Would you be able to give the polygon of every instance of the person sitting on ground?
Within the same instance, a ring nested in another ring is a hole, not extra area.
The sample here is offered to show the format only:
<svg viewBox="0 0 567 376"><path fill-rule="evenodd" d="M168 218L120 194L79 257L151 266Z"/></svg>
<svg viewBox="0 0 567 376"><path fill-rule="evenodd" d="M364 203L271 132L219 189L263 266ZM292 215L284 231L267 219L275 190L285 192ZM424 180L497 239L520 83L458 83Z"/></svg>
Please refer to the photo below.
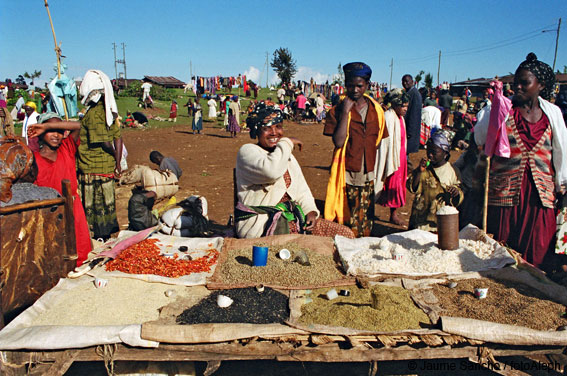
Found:
<svg viewBox="0 0 567 376"><path fill-rule="evenodd" d="M437 231L437 226L436 211L444 205L459 206L463 199L460 180L456 171L450 163L448 163L450 156L450 143L443 130L438 130L432 136L427 144L427 159L423 158L420 162L419 166L412 172L407 182L407 187L410 192L415 194L409 225L409 229L421 229L427 231Z"/></svg>
<svg viewBox="0 0 567 376"><path fill-rule="evenodd" d="M182 171L177 161L173 158L169 157L165 157L158 151L152 151L149 156L151 162L159 166L159 170L162 171L170 170L175 174L178 179L182 176Z"/></svg>
<svg viewBox="0 0 567 376"><path fill-rule="evenodd" d="M152 210L156 197L156 193L152 191L147 191L140 187L135 187L132 191L132 195L129 200L128 205L128 218L129 224L128 229L132 231L140 231L158 224L158 218L152 214Z"/></svg>
<svg viewBox="0 0 567 376"><path fill-rule="evenodd" d="M352 231L345 226L319 218L319 213L313 196L302 173L301 168L292 153L295 146L301 151L303 143L296 138L284 136L281 112L273 108L259 105L257 111L247 119L251 139L258 138L257 144L245 144L238 151L236 166L236 185L238 201L235 212L236 230L239 238L254 238L270 235L292 233L308 233L321 236L334 236L338 234L351 238L355 237Z"/></svg>
<svg viewBox="0 0 567 376"><path fill-rule="evenodd" d="M78 193L78 187L75 158L80 141L79 136L81 123L72 121L62 121L56 113L48 112L41 115L38 123L31 126L28 130L30 137L39 137L40 149L34 153L38 169L38 173L35 185L52 188L62 194L62 179L70 180L73 197L73 207L76 247L78 256L77 265L81 265L92 249L88 225L83 206Z"/></svg>
<svg viewBox="0 0 567 376"><path fill-rule="evenodd" d="M137 127L136 122L131 112L129 111L128 110L127 115L123 122L125 127L130 128L135 128Z"/></svg>

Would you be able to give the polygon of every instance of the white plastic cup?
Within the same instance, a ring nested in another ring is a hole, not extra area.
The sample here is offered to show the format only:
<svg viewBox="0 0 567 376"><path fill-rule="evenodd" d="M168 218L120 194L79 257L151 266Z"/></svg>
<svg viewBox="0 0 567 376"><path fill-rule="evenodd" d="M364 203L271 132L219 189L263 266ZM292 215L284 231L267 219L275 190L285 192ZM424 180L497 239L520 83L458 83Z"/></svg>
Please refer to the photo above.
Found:
<svg viewBox="0 0 567 376"><path fill-rule="evenodd" d="M230 297L223 295L218 295L217 298L217 305L222 308L225 308L230 306L233 302L233 301Z"/></svg>
<svg viewBox="0 0 567 376"><path fill-rule="evenodd" d="M103 288L107 286L108 282L108 280L100 278L95 278L94 283L96 288Z"/></svg>
<svg viewBox="0 0 567 376"><path fill-rule="evenodd" d="M290 259L291 255L290 251L288 249L284 248L280 250L278 254L281 260L286 260Z"/></svg>
<svg viewBox="0 0 567 376"><path fill-rule="evenodd" d="M488 288L475 288L474 290L474 294L476 298L481 299L485 299L487 296Z"/></svg>
<svg viewBox="0 0 567 376"><path fill-rule="evenodd" d="M338 294L336 290L334 289L330 289L326 294L326 296L328 300L332 300L338 297Z"/></svg>

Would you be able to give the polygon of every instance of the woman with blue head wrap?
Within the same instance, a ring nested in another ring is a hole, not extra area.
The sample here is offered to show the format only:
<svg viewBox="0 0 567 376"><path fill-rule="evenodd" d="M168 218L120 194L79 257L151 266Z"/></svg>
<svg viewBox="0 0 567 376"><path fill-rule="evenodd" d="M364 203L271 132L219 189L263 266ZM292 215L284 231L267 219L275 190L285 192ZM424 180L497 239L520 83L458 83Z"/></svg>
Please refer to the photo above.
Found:
<svg viewBox="0 0 567 376"><path fill-rule="evenodd" d="M345 74L346 96L328 112L325 123L324 135L331 136L335 147L331 175L328 186L325 207L325 218L347 224L353 231L357 237L370 236L373 224L374 214L374 189L376 174L375 170L376 150L382 138L387 137L388 133L385 129L384 113L381 106L373 99L365 94L368 89L372 70L367 64L360 62L354 62L345 65L343 69Z"/></svg>

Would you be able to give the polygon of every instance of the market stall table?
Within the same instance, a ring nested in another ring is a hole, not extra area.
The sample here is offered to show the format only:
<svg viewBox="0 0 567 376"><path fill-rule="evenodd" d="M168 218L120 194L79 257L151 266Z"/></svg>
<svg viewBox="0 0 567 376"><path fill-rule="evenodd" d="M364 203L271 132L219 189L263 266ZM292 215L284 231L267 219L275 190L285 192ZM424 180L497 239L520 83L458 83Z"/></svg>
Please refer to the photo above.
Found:
<svg viewBox="0 0 567 376"><path fill-rule="evenodd" d="M50 303L52 297L64 288L71 291L82 285L93 285L86 290L93 296L104 293L103 289L94 289L93 276L83 276L80 280L72 281L64 280L0 332L0 358L3 374L25 374L27 365L32 374L63 374L73 362L102 361L108 364L118 361L208 361L207 374L214 372L223 360L261 360L327 362L371 362L371 373L376 373L378 361L425 359L467 359L485 366L496 367L498 357L511 356L562 355L567 345L567 332L535 333L526 328L517 327L511 328L491 323L467 321L463 324L456 318L442 317L440 322L424 328L399 330L394 332L375 332L337 327L327 328L299 325L294 318L305 291L300 289L289 290L291 315L285 324L233 324L217 323L181 325L152 317L134 322L122 322L122 326L103 325L93 326L26 326L33 322L33 314ZM422 291L432 283L445 283L446 279L422 279L384 275L380 278L364 283L394 285L412 291ZM161 310L163 315L184 297L195 303L210 293L204 286L175 286L179 300L172 301ZM563 294L565 289L541 278L533 284L547 295ZM167 284L135 280L145 286L148 296L164 294ZM507 267L496 272L537 280L532 270ZM56 347L52 344L53 332L71 330L73 335L60 336ZM107 289L117 280L127 278L110 276ZM136 304L150 304L155 298L141 302L130 302L136 310ZM108 335L97 337L94 333L102 328ZM473 322L473 331L462 331ZM344 281L340 281L340 286L345 286Z"/></svg>

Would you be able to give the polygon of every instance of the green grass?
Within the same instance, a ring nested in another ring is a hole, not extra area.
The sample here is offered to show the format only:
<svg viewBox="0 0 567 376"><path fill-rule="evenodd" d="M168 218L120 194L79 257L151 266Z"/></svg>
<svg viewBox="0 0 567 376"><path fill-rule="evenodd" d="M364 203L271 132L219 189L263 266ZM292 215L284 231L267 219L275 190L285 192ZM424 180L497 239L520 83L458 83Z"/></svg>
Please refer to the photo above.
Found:
<svg viewBox="0 0 567 376"><path fill-rule="evenodd" d="M148 128L164 128L176 125L185 125L190 126L192 119L187 116L187 110L184 106L190 97L194 102L196 96L193 92L183 93L183 89L170 89L175 92L178 109L178 118L176 123L165 121L160 121L153 119L149 119ZM125 119L127 111L135 112L139 111L148 115L150 112L138 107L139 98L133 97L122 97L116 96L116 100L120 116ZM154 100L154 109L151 113L162 118L168 118L171 102L166 101ZM230 95L239 95L242 111L246 112L251 100L254 100L253 95L251 98L243 97L244 93L243 89L233 88L230 93ZM265 100L270 96L274 102L276 99L276 91L271 91L267 88L263 88L259 90L257 100ZM200 99L202 110L204 125L211 126L211 122L208 117L208 106L205 99ZM218 114L216 124L212 125L219 128L224 128L224 115L219 113L220 103L218 103L217 112ZM21 135L22 121L15 124L17 135ZM240 116L241 123L246 120L247 114L245 113ZM217 94L229 94L227 91L221 89ZM80 111L84 107L79 100L78 105Z"/></svg>

